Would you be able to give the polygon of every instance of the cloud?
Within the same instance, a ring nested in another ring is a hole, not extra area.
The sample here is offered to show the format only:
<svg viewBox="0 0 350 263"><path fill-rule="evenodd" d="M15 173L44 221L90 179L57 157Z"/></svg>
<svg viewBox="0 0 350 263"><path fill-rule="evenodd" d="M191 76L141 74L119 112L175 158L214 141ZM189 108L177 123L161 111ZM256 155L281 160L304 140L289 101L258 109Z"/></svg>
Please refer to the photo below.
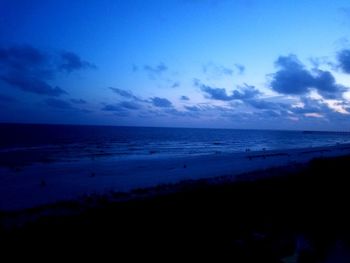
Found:
<svg viewBox="0 0 350 263"><path fill-rule="evenodd" d="M143 69L148 73L150 78L154 79L156 77L160 75L168 70L168 67L163 63L159 63L158 65L154 66L148 65L144 65Z"/></svg>
<svg viewBox="0 0 350 263"><path fill-rule="evenodd" d="M317 69L312 72L306 70L304 66L298 59L295 55L291 55L287 56L282 56L278 58L275 64L281 69L272 75L271 88L275 91L282 94L293 95L303 95L309 93L313 89L317 90L319 94L326 98L330 99L339 98L346 89L344 86L337 84L334 77L329 71L325 71Z"/></svg>
<svg viewBox="0 0 350 263"><path fill-rule="evenodd" d="M231 97L236 100L246 100L254 98L262 94L260 91L253 86L251 86L246 84L243 86L239 86L238 89L233 91Z"/></svg>
<svg viewBox="0 0 350 263"><path fill-rule="evenodd" d="M60 54L61 56L61 62L59 66L57 67L61 70L70 73L74 71L85 69L92 69L96 68L96 66L88 62L83 60L76 54L72 52L69 52L65 51Z"/></svg>
<svg viewBox="0 0 350 263"><path fill-rule="evenodd" d="M300 98L300 102L296 105L292 105L286 110L299 119L310 120L310 118L316 118L331 124L338 121L347 124L349 117L349 112L347 108L348 102L342 101L333 101L325 100L321 98L315 98L308 96L304 96Z"/></svg>
<svg viewBox="0 0 350 263"><path fill-rule="evenodd" d="M232 100L231 96L227 95L226 90L223 88L213 88L209 86L202 84L200 84L200 89L205 93L207 98L217 100L228 101Z"/></svg>
<svg viewBox="0 0 350 263"><path fill-rule="evenodd" d="M152 103L155 107L166 108L172 107L172 104L168 99L156 97L151 98L151 100Z"/></svg>
<svg viewBox="0 0 350 263"><path fill-rule="evenodd" d="M2 47L0 49L0 80L11 87L17 88L23 91L29 92L41 95L54 96L59 96L67 93L66 91L51 84L50 83L62 69L71 72L71 71L80 69L91 66L91 64L82 60L75 54L71 52L65 52L57 59L57 54L50 54L28 45L16 45L18 46ZM63 60L62 64L57 64L57 60Z"/></svg>
<svg viewBox="0 0 350 263"><path fill-rule="evenodd" d="M37 78L36 77L26 76L25 75L20 73L21 72L15 72L17 73L12 73L5 76L1 76L0 80L2 80L11 86L16 87L24 91L35 93L40 95L59 96L63 94L67 94L68 93L64 90L58 87L53 87L44 81Z"/></svg>
<svg viewBox="0 0 350 263"><path fill-rule="evenodd" d="M189 97L183 95L183 96L180 97L180 100L185 101L189 101L190 100Z"/></svg>
<svg viewBox="0 0 350 263"><path fill-rule="evenodd" d="M323 97L329 99L334 99L342 97L342 95L347 89L346 87L336 83L336 81L333 75L328 71L317 70L315 71L317 75L314 79L314 86Z"/></svg>
<svg viewBox="0 0 350 263"><path fill-rule="evenodd" d="M112 111L121 112L127 110L137 110L142 108L141 105L133 101L124 101L114 104L107 104L101 109L104 111Z"/></svg>
<svg viewBox="0 0 350 263"><path fill-rule="evenodd" d="M337 59L339 64L338 65L341 70L345 73L350 74L350 49L345 49L341 51L337 54Z"/></svg>
<svg viewBox="0 0 350 263"><path fill-rule="evenodd" d="M177 81L175 82L171 85L171 88L176 88L180 86L180 82Z"/></svg>
<svg viewBox="0 0 350 263"><path fill-rule="evenodd" d="M320 99L313 99L309 94L301 95L297 101L297 98L283 101L281 98L261 98L262 93L253 86L246 85L239 87L231 93L227 93L225 89L219 88L213 88L209 86L201 84L198 80L195 80L195 85L199 87L206 94L207 98L223 101L230 102L227 106L219 109L215 109L210 107L204 107L196 105L185 106L186 110L194 113L198 116L209 116L210 113L217 112L217 115L226 118L238 118L247 120L249 119L258 121L278 118L281 120L302 119L313 117L313 118L322 116L322 118L334 119L336 116L349 114L345 109L347 105L343 105L343 101L333 100L329 100L323 99L320 95ZM325 72L320 72L316 80L322 82L317 84L320 90L322 91L322 85L329 85L329 81L323 79L329 77ZM236 101L241 102L240 104L231 104ZM298 100L300 105L295 105ZM242 115L243 112L247 113Z"/></svg>
<svg viewBox="0 0 350 263"><path fill-rule="evenodd" d="M249 99L245 101L246 103L247 104L257 109L262 109L279 110L284 108L288 105L282 103L278 103L265 100L257 99Z"/></svg>
<svg viewBox="0 0 350 263"><path fill-rule="evenodd" d="M189 115L186 112L182 111L178 111L177 109L173 108L166 108L164 111L164 113L179 117L185 117Z"/></svg>
<svg viewBox="0 0 350 263"><path fill-rule="evenodd" d="M140 106L139 104L132 101L122 101L124 102L120 102L119 105L124 108L132 110L136 110L141 108L141 104Z"/></svg>
<svg viewBox="0 0 350 263"><path fill-rule="evenodd" d="M15 102L16 100L16 99L10 96L2 94L0 94L0 102L7 102L5 103L10 102Z"/></svg>
<svg viewBox="0 0 350 263"><path fill-rule="evenodd" d="M74 111L78 113L91 113L92 111L86 109L82 109L74 107L73 106L69 101L62 100L62 99L53 98L49 98L45 100L44 103L51 108L53 108L59 110L70 111Z"/></svg>
<svg viewBox="0 0 350 263"><path fill-rule="evenodd" d="M185 106L185 110L186 108L189 112L190 111L196 112L201 111L201 108L200 108L196 106Z"/></svg>
<svg viewBox="0 0 350 263"><path fill-rule="evenodd" d="M275 62L276 66L283 68L277 72L273 75L273 79L271 83L271 86L273 90L279 93L286 94L304 94L308 92L313 83L313 77L308 71L304 69L304 67L297 58L296 56L292 55L286 57L279 57L277 61Z"/></svg>
<svg viewBox="0 0 350 263"><path fill-rule="evenodd" d="M123 97L130 98L134 97L134 96L131 92L127 91L117 88L109 87L109 89L110 89L114 92Z"/></svg>
<svg viewBox="0 0 350 263"><path fill-rule="evenodd" d="M137 72L139 68L138 67L137 65L133 64L131 70L132 68L132 72Z"/></svg>
<svg viewBox="0 0 350 263"><path fill-rule="evenodd" d="M274 118L282 117L280 116L282 115L281 112L272 110L266 110L259 112L260 114L260 116Z"/></svg>
<svg viewBox="0 0 350 263"><path fill-rule="evenodd" d="M122 97L130 100L126 101L123 101L116 104L109 104L104 106L103 110L110 111L119 111L124 109L133 110L142 109L144 103L149 103L153 105L154 106L162 108L168 108L172 107L172 103L168 100L164 98L154 97L147 100L140 98L132 93L132 92L124 90L117 88L110 87L108 88L121 97Z"/></svg>
<svg viewBox="0 0 350 263"><path fill-rule="evenodd" d="M215 64L211 62L204 65L203 65L202 69L203 73L207 75L210 78L220 78L224 76L232 76L234 71L231 69L227 67L220 65Z"/></svg>
<svg viewBox="0 0 350 263"><path fill-rule="evenodd" d="M130 99L141 102L145 102L146 101L136 96L130 91L125 90L111 87L109 87L110 90L117 94L121 97L125 98Z"/></svg>
<svg viewBox="0 0 350 263"><path fill-rule="evenodd" d="M240 75L244 74L245 70L245 66L241 64L237 64L236 62L235 66L238 71L239 76Z"/></svg>
<svg viewBox="0 0 350 263"><path fill-rule="evenodd" d="M201 90L201 91L205 93L207 98L211 99L224 101L241 100L245 100L257 97L258 96L262 93L253 86L245 85L241 87L238 87L238 89L233 91L231 95L228 95L225 89L223 88L215 88L199 83L195 83L195 85L199 86Z"/></svg>
<svg viewBox="0 0 350 263"><path fill-rule="evenodd" d="M331 111L331 109L324 103L321 100L317 99L313 99L309 97L302 97L300 100L301 104L299 106L295 107L290 107L290 111L296 114L302 114L317 113L321 113L325 114Z"/></svg>
<svg viewBox="0 0 350 263"><path fill-rule="evenodd" d="M208 78L216 79L221 78L227 76L229 77L233 75L234 74L242 75L243 74L245 70L245 66L240 64L234 64L234 69L225 66L219 65L211 62L204 65L203 65L202 69L203 73L207 75Z"/></svg>
<svg viewBox="0 0 350 263"><path fill-rule="evenodd" d="M87 102L85 100L81 99L71 99L70 101L75 104L86 104Z"/></svg>
<svg viewBox="0 0 350 263"><path fill-rule="evenodd" d="M54 98L50 98L45 100L46 105L47 105L53 108L64 110L69 110L74 109L70 103L66 101L59 99Z"/></svg>
<svg viewBox="0 0 350 263"><path fill-rule="evenodd" d="M344 121L345 116L350 115L346 108L348 104L344 105L343 100L329 100L342 89L335 82L333 76L326 71L322 71L315 69L312 74L309 74L312 78L313 85L317 87L317 92L323 95L318 98L314 98L315 94L311 88L307 92L296 97L292 97L288 99L286 97L278 98L262 98L262 93L253 86L246 85L238 86L236 90L229 92L222 88L217 88L202 84L199 80L194 80L194 85L200 88L207 98L227 102L226 106L219 109L215 109L211 107L204 107L201 105L193 105L184 107L189 113L200 118L222 118L228 120L238 120L252 124L255 123L255 127L260 124L264 125L264 121L280 121L289 126L292 122L299 121L303 123L302 125L309 123L311 117L315 122L315 117L323 123L325 123L330 120L340 119ZM299 65L293 61L281 59L280 64L289 68L298 69ZM331 87L339 88L333 90Z"/></svg>
<svg viewBox="0 0 350 263"><path fill-rule="evenodd" d="M104 111L115 111L120 112L118 111L123 111L123 108L119 105L107 104L101 109Z"/></svg>
<svg viewBox="0 0 350 263"><path fill-rule="evenodd" d="M16 69L26 69L29 67L37 67L42 65L46 63L47 59L47 55L40 50L30 46L26 45L20 46L14 46L6 48L0 48L0 66L7 68Z"/></svg>
<svg viewBox="0 0 350 263"><path fill-rule="evenodd" d="M334 67L334 65L330 60L328 57L324 56L322 57L310 57L309 60L312 66L317 69L321 67L320 66L324 65Z"/></svg>

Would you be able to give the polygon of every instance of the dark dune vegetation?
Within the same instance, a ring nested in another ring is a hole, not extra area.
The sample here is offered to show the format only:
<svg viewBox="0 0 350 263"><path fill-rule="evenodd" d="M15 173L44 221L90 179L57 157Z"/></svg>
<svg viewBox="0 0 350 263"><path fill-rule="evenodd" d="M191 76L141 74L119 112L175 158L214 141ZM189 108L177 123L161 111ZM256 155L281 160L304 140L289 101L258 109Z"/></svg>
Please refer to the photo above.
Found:
<svg viewBox="0 0 350 263"><path fill-rule="evenodd" d="M1 214L1 247L3 252L17 251L11 256L20 255L23 249L30 249L33 254L49 253L53 256L82 252L84 257L95 254L112 256L113 261L129 261L140 257L146 260L162 259L166 262L171 259L177 258L183 261L187 259L211 259L215 262L349 262L350 258L349 167L350 157L313 160L309 165L273 169L245 176L256 178L260 176L265 179L218 184L213 184L203 181L186 184L178 191L120 202L115 202L104 196L87 198L84 204L80 202L62 203L47 207L32 209L20 212L6 213ZM13 224L24 218L35 218L22 224ZM37 218L33 216L40 214Z"/></svg>

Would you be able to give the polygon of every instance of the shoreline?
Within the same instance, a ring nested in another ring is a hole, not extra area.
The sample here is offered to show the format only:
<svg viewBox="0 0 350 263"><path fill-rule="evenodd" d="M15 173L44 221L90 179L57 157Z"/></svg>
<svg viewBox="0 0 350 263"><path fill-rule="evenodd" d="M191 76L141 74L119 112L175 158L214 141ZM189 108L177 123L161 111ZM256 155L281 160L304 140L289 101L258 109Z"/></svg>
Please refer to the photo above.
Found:
<svg viewBox="0 0 350 263"><path fill-rule="evenodd" d="M0 174L5 173L0 179L0 211L13 211L52 204L63 201L77 200L85 196L96 195L102 195L110 193L119 193L124 196L136 189L146 189L159 188L163 185L175 185L184 181L209 179L213 182L219 178L229 178L233 181L238 180L251 180L249 173L261 171L268 169L282 167L286 168L301 164L305 164L316 158L322 158L336 157L350 154L350 144L342 144L337 146L306 148L300 149L272 151L262 151L226 154L218 154L172 158L154 158L139 160L125 160L109 157L92 160L88 159L71 162L55 162L43 164L34 164L19 171L15 171L0 168Z"/></svg>

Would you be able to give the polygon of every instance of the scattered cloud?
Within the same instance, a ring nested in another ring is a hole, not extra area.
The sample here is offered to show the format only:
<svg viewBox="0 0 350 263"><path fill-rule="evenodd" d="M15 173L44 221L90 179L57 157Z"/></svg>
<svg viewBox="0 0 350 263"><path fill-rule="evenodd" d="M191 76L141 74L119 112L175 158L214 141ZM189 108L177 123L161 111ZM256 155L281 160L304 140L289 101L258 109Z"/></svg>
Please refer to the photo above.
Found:
<svg viewBox="0 0 350 263"><path fill-rule="evenodd" d="M251 86L246 84L243 86L239 86L238 89L233 91L231 97L236 100L246 100L258 97L259 96L263 94L257 89L253 86Z"/></svg>
<svg viewBox="0 0 350 263"><path fill-rule="evenodd" d="M141 108L141 105L133 101L122 101L124 102L120 102L119 105L124 108L132 110L136 110Z"/></svg>
<svg viewBox="0 0 350 263"><path fill-rule="evenodd" d="M341 70L345 73L350 74L350 49L344 49L337 54L337 59L339 64L338 65Z"/></svg>
<svg viewBox="0 0 350 263"><path fill-rule="evenodd" d="M202 69L203 73L209 77L209 78L213 78L215 79L220 78L226 76L232 76L234 72L232 69L224 66L215 64L211 62L204 65L203 65Z"/></svg>
<svg viewBox="0 0 350 263"><path fill-rule="evenodd" d="M16 100L16 99L10 96L4 94L0 94L0 102L15 102Z"/></svg>
<svg viewBox="0 0 350 263"><path fill-rule="evenodd" d="M292 105L287 109L298 117L310 117L321 116L326 119L332 119L337 118L342 115L348 117L349 113L346 109L347 104L341 103L339 104L335 102L337 101L325 100L322 98L313 98L309 96L305 96L300 98L300 103L297 105Z"/></svg>
<svg viewBox="0 0 350 263"><path fill-rule="evenodd" d="M122 97L129 98L135 98L135 97L132 93L132 92L116 88L110 87L109 88L110 90Z"/></svg>
<svg viewBox="0 0 350 263"><path fill-rule="evenodd" d="M245 70L245 66L241 64L237 64L236 62L235 66L237 70L239 75L240 75L244 74Z"/></svg>
<svg viewBox="0 0 350 263"><path fill-rule="evenodd" d="M90 63L83 61L75 54L71 52L66 52L60 55L60 59L63 60L58 66L56 63L56 58L54 54L49 54L37 48L27 45L20 45L16 46L4 47L0 48L0 84L5 83L11 87L17 88L24 91L40 95L55 96L59 96L68 93L61 88L49 83L54 80L54 79L59 71L64 70L69 71L69 72L87 67L91 67Z"/></svg>
<svg viewBox="0 0 350 263"><path fill-rule="evenodd" d="M59 110L62 110L67 111L65 110L73 111L77 113L85 113L85 114L93 112L91 110L78 108L74 107L71 103L72 100L68 101L63 100L61 99L53 98L49 98L44 101L44 102L48 107ZM79 103L77 104L81 104L83 103Z"/></svg>
<svg viewBox="0 0 350 263"><path fill-rule="evenodd" d="M136 100L141 100L136 96L130 91L127 91L122 89L111 87L108 88L113 91L115 93L122 97Z"/></svg>
<svg viewBox="0 0 350 263"><path fill-rule="evenodd" d="M138 110L142 108L142 105L139 104L133 101L122 101L115 104L105 104L102 109L104 111L114 111L118 112L130 110Z"/></svg>
<svg viewBox="0 0 350 263"><path fill-rule="evenodd" d="M83 60L76 54L72 52L69 52L65 51L60 54L61 58L61 62L58 67L61 70L70 73L74 71L86 69L92 69L96 68L96 66L88 62Z"/></svg>
<svg viewBox="0 0 350 263"><path fill-rule="evenodd" d="M180 100L184 101L188 101L191 99L188 97L183 95L183 96L180 97Z"/></svg>
<svg viewBox="0 0 350 263"><path fill-rule="evenodd" d="M202 66L202 72L210 79L218 79L226 76L229 77L233 75L233 74L242 75L245 71L245 66L240 64L234 64L233 68L228 67L216 64L212 62L211 62Z"/></svg>
<svg viewBox="0 0 350 263"><path fill-rule="evenodd" d="M281 69L272 75L271 88L278 93L290 95L304 95L310 93L310 91L314 89L325 98L332 99L341 97L346 88L344 86L337 84L333 75L328 71L316 69L312 72L308 71L295 55L291 55L287 56L280 56L274 64Z"/></svg>
<svg viewBox="0 0 350 263"><path fill-rule="evenodd" d="M87 102L85 100L81 99L71 99L70 101L75 104L86 104Z"/></svg>
<svg viewBox="0 0 350 263"><path fill-rule="evenodd" d="M238 100L246 100L257 97L257 96L261 95L261 92L253 86L250 86L246 84L243 86L238 87L236 90L232 91L232 94L229 95L224 88L216 88L196 82L195 81L195 85L200 87L201 91L204 92L207 98L215 100L227 101Z"/></svg>
<svg viewBox="0 0 350 263"><path fill-rule="evenodd" d="M196 112L201 111L201 108L200 108L196 106L185 106L185 109L189 111L193 111Z"/></svg>
<svg viewBox="0 0 350 263"><path fill-rule="evenodd" d="M133 64L131 70L132 68L132 72L137 72L139 68L138 67L137 65Z"/></svg>
<svg viewBox="0 0 350 263"><path fill-rule="evenodd" d="M50 98L45 100L46 105L47 105L53 108L64 110L69 110L74 109L70 103L66 101L59 99L54 98Z"/></svg>
<svg viewBox="0 0 350 263"><path fill-rule="evenodd" d="M4 76L1 76L1 80L2 80L11 86L16 87L24 91L35 93L41 95L55 96L59 96L63 94L67 94L68 93L64 90L56 86L56 87L51 86L46 82L35 77L27 76L23 74L20 72L13 72L9 74Z"/></svg>
<svg viewBox="0 0 350 263"><path fill-rule="evenodd" d="M226 90L223 88L214 88L207 85L202 84L198 85L200 86L201 91L205 93L207 98L211 99L224 101L228 101L232 100L231 96L227 95Z"/></svg>
<svg viewBox="0 0 350 263"><path fill-rule="evenodd" d="M175 82L171 85L171 88L176 88L180 86L180 82L177 81Z"/></svg>
<svg viewBox="0 0 350 263"><path fill-rule="evenodd" d="M171 107L170 109L169 107L164 109L164 113L169 114L167 115L172 115L178 117L182 117L189 116L187 112L177 110L177 109Z"/></svg>
<svg viewBox="0 0 350 263"><path fill-rule="evenodd" d="M265 100L259 99L249 99L245 101L246 103L247 104L257 109L261 109L278 110L286 108L289 105L282 103L278 103Z"/></svg>
<svg viewBox="0 0 350 263"><path fill-rule="evenodd" d="M141 110L145 107L143 107L144 103L151 104L156 107L161 108L172 108L173 106L171 102L167 99L166 98L154 97L146 100L138 97L131 92L117 88L110 87L108 88L121 97L122 97L130 100L126 101L122 101L115 104L106 104L103 108L103 110L108 111L118 111L127 109L128 110Z"/></svg>
<svg viewBox="0 0 350 263"><path fill-rule="evenodd" d="M320 118L324 118L324 116L322 114L318 113L305 113L304 116L307 117Z"/></svg>
<svg viewBox="0 0 350 263"><path fill-rule="evenodd" d="M329 66L334 67L333 64L328 57L310 57L309 60L312 66L317 69L321 67L320 66L326 65Z"/></svg>
<svg viewBox="0 0 350 263"><path fill-rule="evenodd" d="M23 45L21 46L13 46L5 48L0 48L0 65L6 69L12 69L10 70L19 69L24 70L29 68L38 67L42 66L42 65L47 63L47 58L48 60L47 54L40 50L31 46L27 45Z"/></svg>
<svg viewBox="0 0 350 263"><path fill-rule="evenodd" d="M111 104L107 104L103 106L102 110L105 111L114 111L118 112L123 111L123 109L120 105L116 104L116 105Z"/></svg>
<svg viewBox="0 0 350 263"><path fill-rule="evenodd" d="M163 73L167 71L168 69L168 67L162 62L155 66L148 65L144 65L143 69L147 72L150 78L153 79L159 76Z"/></svg>
<svg viewBox="0 0 350 263"><path fill-rule="evenodd" d="M151 100L152 104L156 107L164 108L168 108L172 107L172 104L168 99L164 98L156 97L155 97L151 98Z"/></svg>
<svg viewBox="0 0 350 263"><path fill-rule="evenodd" d="M347 89L345 86L336 83L336 81L333 75L328 71L316 70L315 73L317 74L314 79L314 87L316 88L320 95L327 99L332 99L341 98L343 94Z"/></svg>
<svg viewBox="0 0 350 263"><path fill-rule="evenodd" d="M273 90L279 93L286 94L304 94L308 92L313 83L313 76L308 72L297 58L295 55L290 55L286 57L279 57L277 61L275 62L276 66L283 68L277 72L273 75L273 79L271 83L271 86Z"/></svg>

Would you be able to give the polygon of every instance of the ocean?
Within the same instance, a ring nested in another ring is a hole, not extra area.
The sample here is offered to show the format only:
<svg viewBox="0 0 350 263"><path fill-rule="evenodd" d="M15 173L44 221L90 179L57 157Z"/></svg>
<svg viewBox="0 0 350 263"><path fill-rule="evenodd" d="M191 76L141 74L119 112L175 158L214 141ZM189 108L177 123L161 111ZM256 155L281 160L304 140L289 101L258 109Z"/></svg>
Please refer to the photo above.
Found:
<svg viewBox="0 0 350 263"><path fill-rule="evenodd" d="M127 127L107 126L48 125L10 124L0 124L0 154L20 152L44 153L46 157L53 159L62 159L91 158L109 156L113 156L117 158L152 158L197 155L207 155L217 153L233 153L251 151L289 149L335 145L337 144L350 143L350 133L299 131L255 130L220 129L178 128Z"/></svg>

